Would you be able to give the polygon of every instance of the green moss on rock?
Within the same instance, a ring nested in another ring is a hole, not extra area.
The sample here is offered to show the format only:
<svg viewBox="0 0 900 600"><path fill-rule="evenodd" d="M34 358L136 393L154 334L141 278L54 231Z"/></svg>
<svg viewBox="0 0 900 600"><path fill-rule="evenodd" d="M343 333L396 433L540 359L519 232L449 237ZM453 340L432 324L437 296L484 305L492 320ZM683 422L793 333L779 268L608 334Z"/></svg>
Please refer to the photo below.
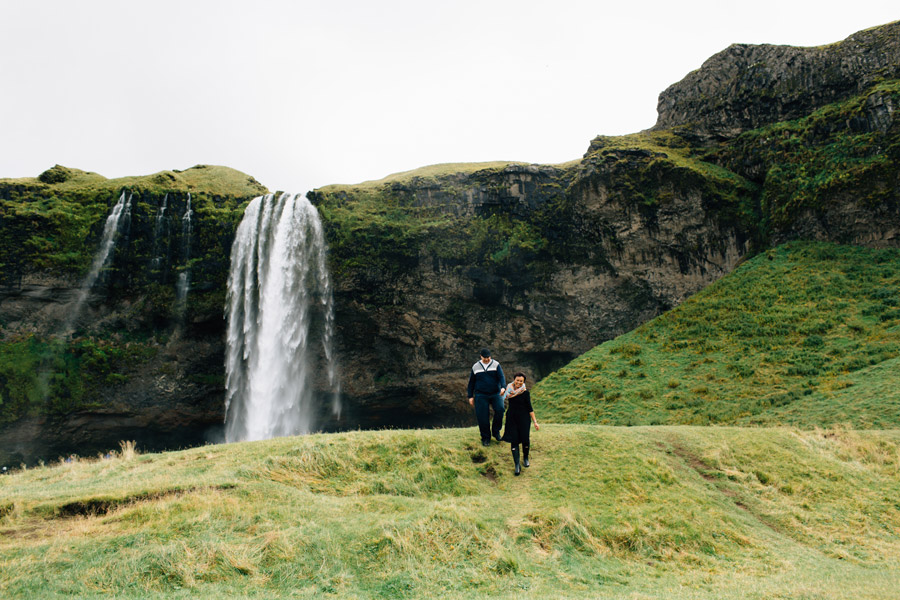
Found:
<svg viewBox="0 0 900 600"><path fill-rule="evenodd" d="M896 193L900 179L900 124L893 114L900 105L900 79L878 83L863 94L822 108L801 119L779 123L744 133L732 141L708 153L706 158L753 180L761 186L761 203L765 219L775 229L789 229L803 212L820 210L836 200L846 203L849 199L869 208L898 201Z"/></svg>

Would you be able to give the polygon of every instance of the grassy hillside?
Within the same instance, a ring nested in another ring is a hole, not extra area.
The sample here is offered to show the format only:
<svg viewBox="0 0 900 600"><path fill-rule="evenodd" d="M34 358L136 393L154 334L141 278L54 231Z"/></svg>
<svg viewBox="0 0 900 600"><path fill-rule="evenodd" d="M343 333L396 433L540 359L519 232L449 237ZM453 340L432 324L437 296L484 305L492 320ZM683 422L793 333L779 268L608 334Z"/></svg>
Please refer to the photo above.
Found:
<svg viewBox="0 0 900 600"><path fill-rule="evenodd" d="M896 368L900 349L900 250L875 250L818 243L794 243L764 252L671 311L622 336L598 346L539 383L534 392L541 414L555 421L627 425L646 424L784 424L808 427L848 423L855 427L894 428L900 425L900 381Z"/></svg>
<svg viewBox="0 0 900 600"><path fill-rule="evenodd" d="M475 429L343 433L209 447L158 455L125 453L106 460L74 461L0 477L0 595L6 598L210 598L214 597L455 598L892 598L900 582L900 433L680 427L626 428L550 424L534 434L533 465L520 477L512 477L508 446L479 447Z"/></svg>

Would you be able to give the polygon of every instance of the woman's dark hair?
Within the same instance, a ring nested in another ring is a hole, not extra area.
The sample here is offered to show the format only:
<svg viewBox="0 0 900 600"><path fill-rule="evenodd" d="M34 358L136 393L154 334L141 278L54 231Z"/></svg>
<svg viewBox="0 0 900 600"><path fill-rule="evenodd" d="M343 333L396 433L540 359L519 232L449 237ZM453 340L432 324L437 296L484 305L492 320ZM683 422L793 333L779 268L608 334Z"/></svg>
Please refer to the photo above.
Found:
<svg viewBox="0 0 900 600"><path fill-rule="evenodd" d="M517 372L513 377L513 379L517 378L518 377L522 377L524 382L526 379L526 378L525 374L521 372Z"/></svg>

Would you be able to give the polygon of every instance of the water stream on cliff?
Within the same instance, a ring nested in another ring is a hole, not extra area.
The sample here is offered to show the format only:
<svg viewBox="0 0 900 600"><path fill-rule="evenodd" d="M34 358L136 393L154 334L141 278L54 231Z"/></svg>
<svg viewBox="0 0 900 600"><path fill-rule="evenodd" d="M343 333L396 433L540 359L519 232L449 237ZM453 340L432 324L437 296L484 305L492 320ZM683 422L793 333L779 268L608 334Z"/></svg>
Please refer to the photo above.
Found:
<svg viewBox="0 0 900 600"><path fill-rule="evenodd" d="M153 238L153 249L151 265L154 270L158 270L162 264L162 258L160 248L160 238L165 232L163 231L165 223L165 214L167 207L168 193L166 193L156 218L155 222Z"/></svg>
<svg viewBox="0 0 900 600"><path fill-rule="evenodd" d="M62 328L62 333L67 333L75 324L90 291L96 282L102 270L110 260L120 230L130 225L132 200L133 194L129 194L127 200L124 189L118 201L111 211L105 223L99 247L95 255L89 272L81 284L75 304L71 310Z"/></svg>
<svg viewBox="0 0 900 600"><path fill-rule="evenodd" d="M186 305L187 296L190 288L190 268L189 264L191 251L192 221L191 194L188 192L186 210L182 220L182 241L183 247L182 256L184 264L183 271L179 274L176 286L177 297L176 304L176 310L179 315L183 315Z"/></svg>
<svg viewBox="0 0 900 600"><path fill-rule="evenodd" d="M333 413L340 413L340 403L333 343L334 333L334 309L326 261L326 249L323 228L317 211L303 195L280 194L255 198L247 207L233 243L227 293L226 407L225 438L227 442L262 439L313 432L317 415L328 402Z"/></svg>

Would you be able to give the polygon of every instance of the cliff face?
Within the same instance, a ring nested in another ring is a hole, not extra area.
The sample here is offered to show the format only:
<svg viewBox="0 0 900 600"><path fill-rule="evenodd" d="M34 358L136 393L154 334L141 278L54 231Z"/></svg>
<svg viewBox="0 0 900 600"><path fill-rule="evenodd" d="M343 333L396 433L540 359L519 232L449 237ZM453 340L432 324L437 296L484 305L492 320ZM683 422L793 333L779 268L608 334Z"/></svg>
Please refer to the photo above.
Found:
<svg viewBox="0 0 900 600"><path fill-rule="evenodd" d="M679 151L658 146L653 152L613 140L596 142L584 160L560 167L515 165L425 177L410 176L404 181L317 190L310 195L325 219L335 272L344 395L359 410L389 408L413 420L442 415L446 423L469 418L465 392L468 370L481 346L489 346L509 374L523 369L531 379L540 378L600 342L627 331L676 304L729 271L749 251L754 229L753 186L708 164L684 159Z"/></svg>
<svg viewBox="0 0 900 600"><path fill-rule="evenodd" d="M858 32L841 42L821 47L805 47L735 44L708 59L701 67L667 89L659 95L657 130L685 126L702 139L715 141L730 139L745 131L782 121L800 118L821 107L859 94L880 81L900 78L900 20L890 24Z"/></svg>
<svg viewBox="0 0 900 600"><path fill-rule="evenodd" d="M660 120L654 130L628 136L594 138L583 158L561 165L490 164L438 165L355 186L331 186L308 193L325 223L336 306L337 342L344 410L340 416L318 415L321 429L471 423L465 392L468 369L482 346L490 347L509 375L521 369L536 381L599 343L639 326L732 270L745 256L786 240L815 239L880 247L900 245L900 157L898 23L860 33L839 44L815 49L733 46L660 95ZM171 448L214 439L224 417L224 293L231 243L248 199L267 191L250 177L223 167L201 167L119 180L56 166L35 179L0 182L0 465L98 452L133 438L144 448ZM133 201L110 260L76 316L72 314L107 218L124 191ZM179 301L178 283L187 275L192 289ZM191 229L184 228L191 193Z"/></svg>

